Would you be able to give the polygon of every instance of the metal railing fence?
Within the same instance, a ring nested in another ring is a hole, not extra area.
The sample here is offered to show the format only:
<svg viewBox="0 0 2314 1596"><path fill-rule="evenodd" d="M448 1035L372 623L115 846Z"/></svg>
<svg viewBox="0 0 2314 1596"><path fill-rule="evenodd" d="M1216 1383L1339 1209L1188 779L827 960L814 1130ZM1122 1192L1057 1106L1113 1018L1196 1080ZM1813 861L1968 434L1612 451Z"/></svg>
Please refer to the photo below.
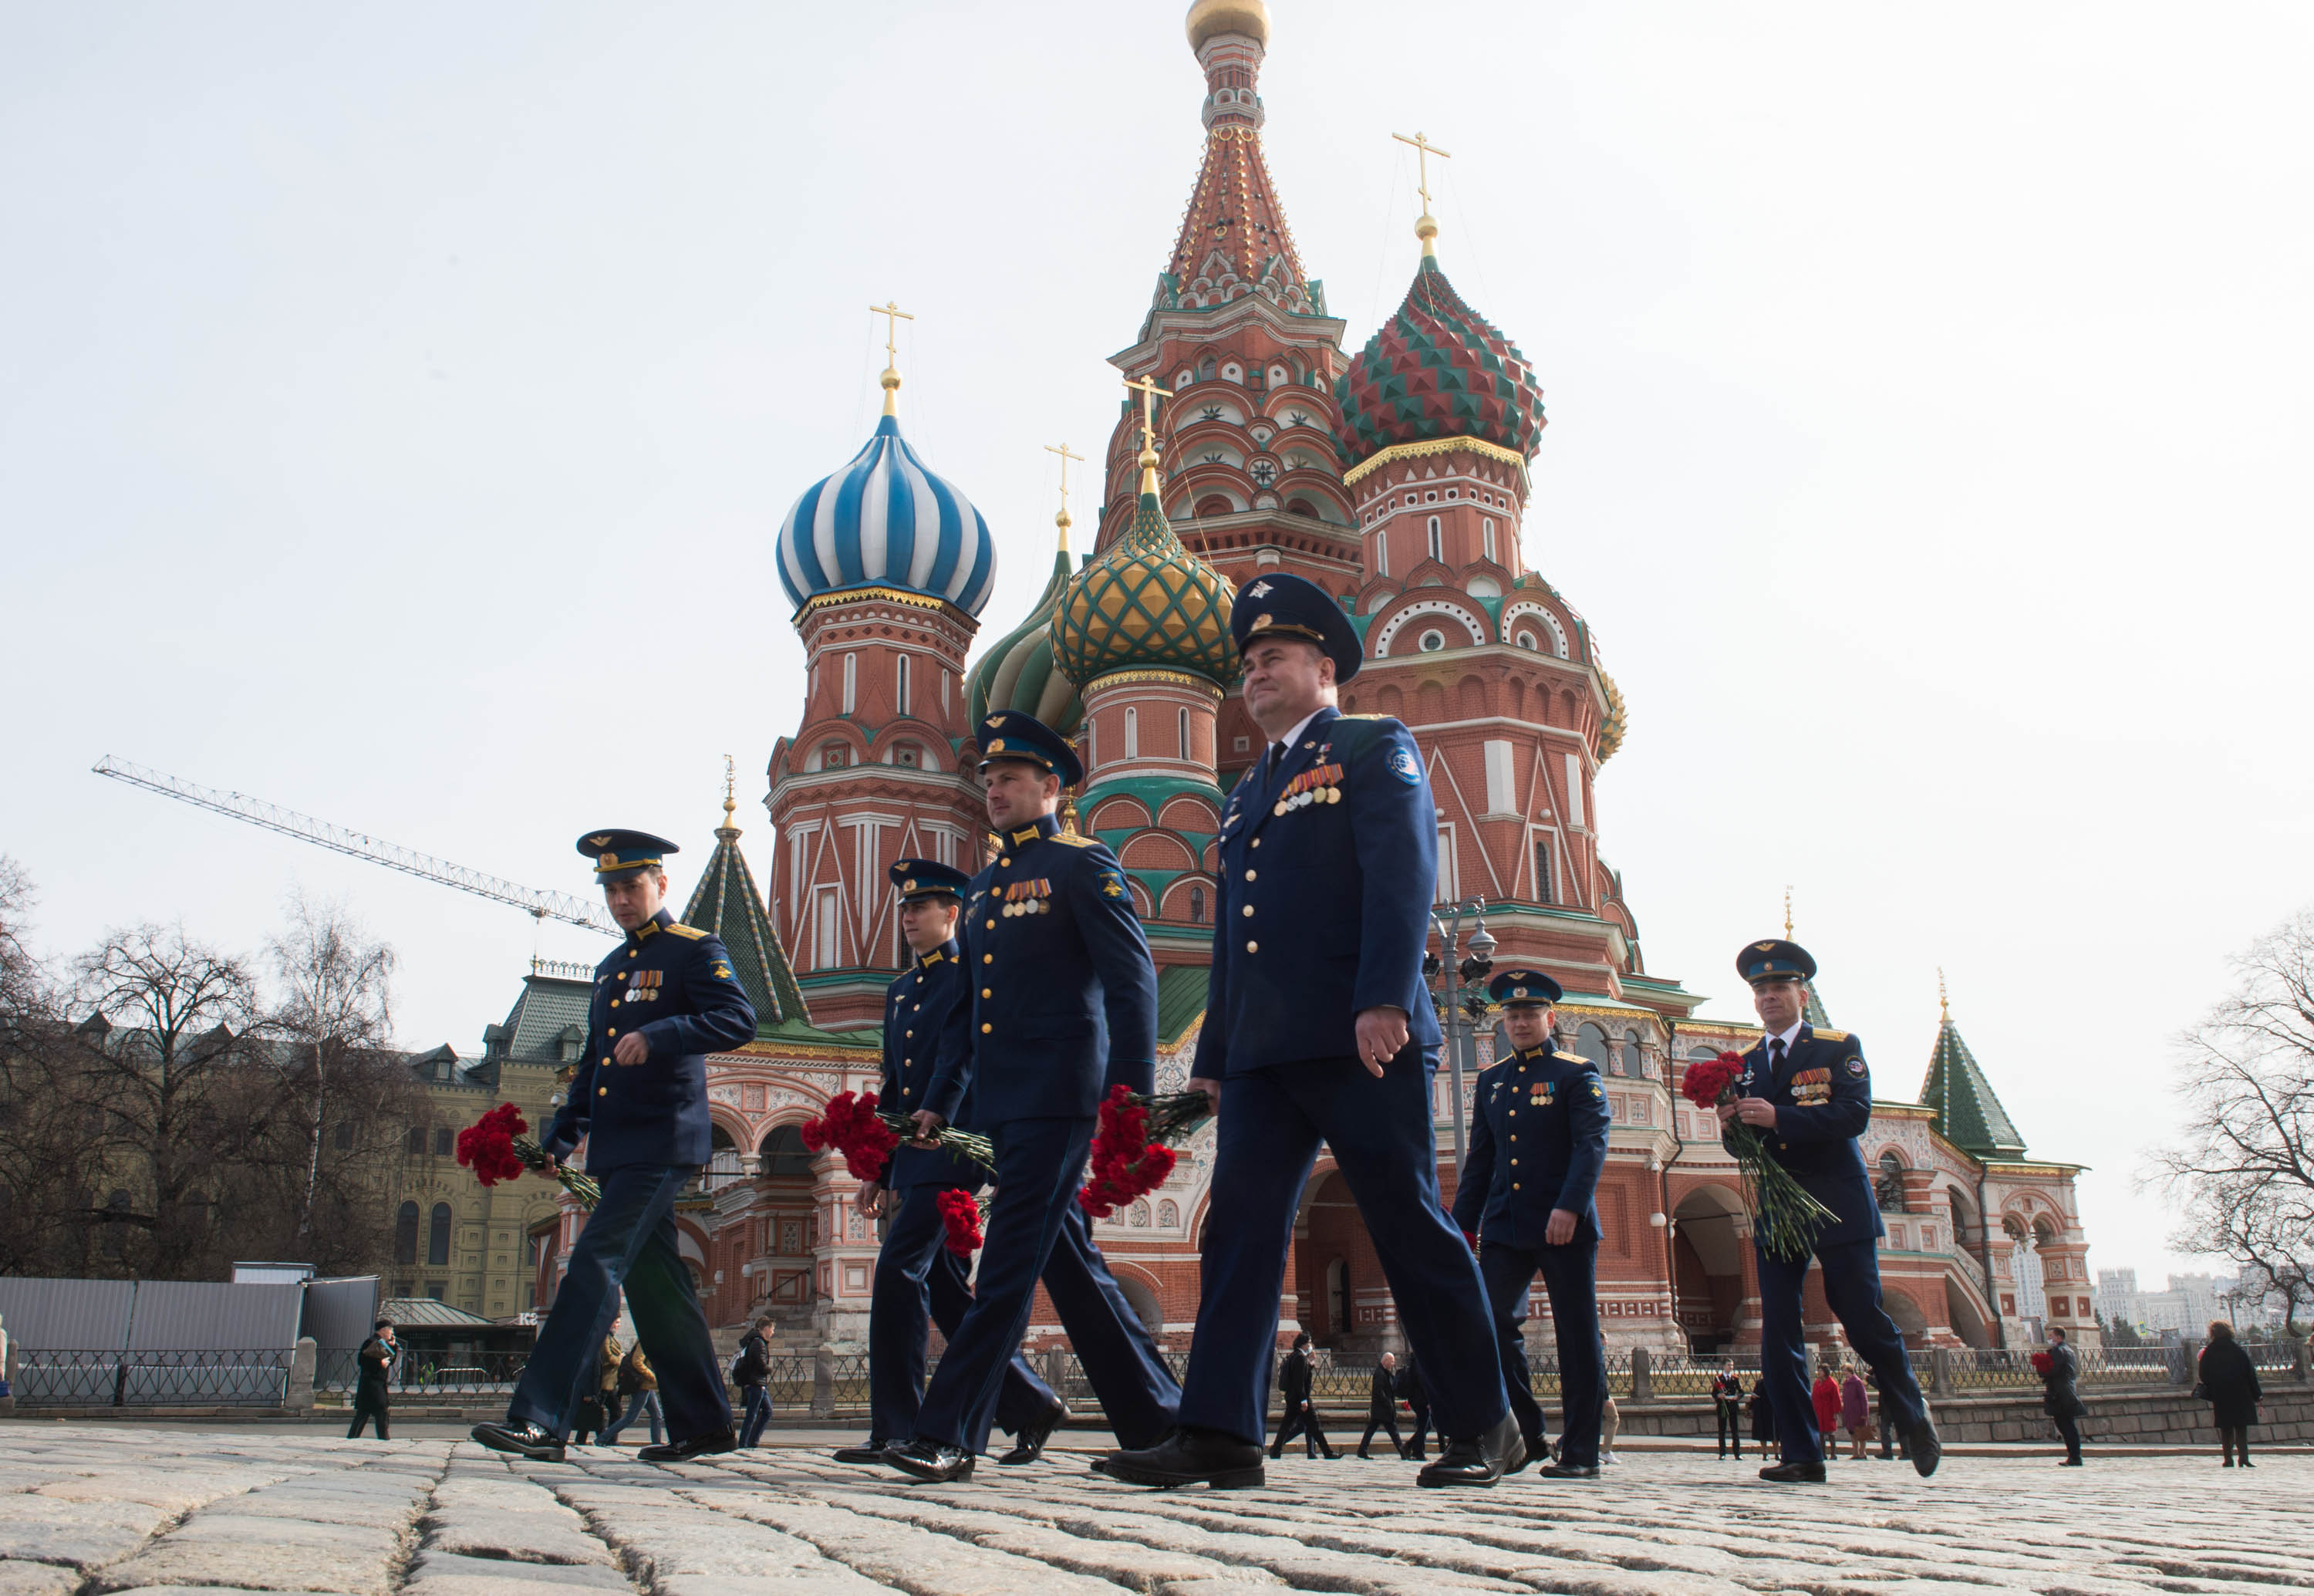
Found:
<svg viewBox="0 0 2314 1596"><path fill-rule="evenodd" d="M282 1349L207 1350L25 1349L19 1352L13 1393L20 1407L207 1406L281 1406L287 1400L292 1352Z"/></svg>

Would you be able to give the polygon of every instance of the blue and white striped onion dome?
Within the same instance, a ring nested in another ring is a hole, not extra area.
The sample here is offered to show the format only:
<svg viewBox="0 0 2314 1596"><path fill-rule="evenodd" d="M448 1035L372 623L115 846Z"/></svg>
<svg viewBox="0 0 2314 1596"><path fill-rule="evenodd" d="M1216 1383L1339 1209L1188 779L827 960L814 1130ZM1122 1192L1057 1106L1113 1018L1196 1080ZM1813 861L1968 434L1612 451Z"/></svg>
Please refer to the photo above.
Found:
<svg viewBox="0 0 2314 1596"><path fill-rule="evenodd" d="M994 564L994 539L983 516L958 489L928 469L901 433L896 417L886 415L865 446L846 466L805 490L779 529L776 544L781 580L797 608L819 595L861 586L887 586L941 598L976 617L992 589Z"/></svg>

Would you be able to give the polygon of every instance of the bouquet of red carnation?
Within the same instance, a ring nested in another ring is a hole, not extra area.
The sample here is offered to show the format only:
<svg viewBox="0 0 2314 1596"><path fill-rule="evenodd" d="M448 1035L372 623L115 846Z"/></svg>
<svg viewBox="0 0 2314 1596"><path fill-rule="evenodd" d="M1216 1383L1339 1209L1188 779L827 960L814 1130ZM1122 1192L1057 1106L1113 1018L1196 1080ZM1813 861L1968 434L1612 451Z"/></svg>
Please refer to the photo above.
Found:
<svg viewBox="0 0 2314 1596"><path fill-rule="evenodd" d="M1765 1135L1739 1119L1729 1122L1723 1130L1723 1143L1737 1163L1754 1230L1771 1253L1786 1259L1806 1259L1821 1229L1836 1217L1830 1209L1806 1190L1789 1172L1767 1154ZM1681 1088L1683 1096L1700 1108L1710 1109L1736 1099L1736 1086L1745 1069L1741 1054L1724 1051L1712 1060L1687 1063Z"/></svg>
<svg viewBox="0 0 2314 1596"><path fill-rule="evenodd" d="M2053 1369L2053 1360L2052 1354L2045 1351L2036 1351L2031 1354L2030 1362L2035 1372L2038 1375L2045 1378Z"/></svg>
<svg viewBox="0 0 2314 1596"><path fill-rule="evenodd" d="M478 1181L487 1188L528 1171L543 1169L547 1158L540 1145L527 1136L528 1124L515 1106L508 1102L484 1114L477 1123L459 1133L455 1145L456 1162L473 1169ZM587 1175L558 1162L556 1174L559 1183L585 1206L592 1209L601 1198L600 1186Z"/></svg>
<svg viewBox="0 0 2314 1596"><path fill-rule="evenodd" d="M806 1123L800 1133L808 1151L834 1150L845 1157L847 1173L865 1182L881 1179L894 1151L904 1142L913 1142L916 1134L913 1118L881 1111L876 1093L857 1094L846 1091L829 1100L825 1116ZM932 1138L940 1148L969 1160L993 1178L995 1173L993 1146L987 1137L946 1125Z"/></svg>
<svg viewBox="0 0 2314 1596"><path fill-rule="evenodd" d="M985 1211L973 1194L951 1187L940 1193L936 1202L945 1231L944 1243L947 1250L959 1257L967 1259L985 1243L982 1223Z"/></svg>
<svg viewBox="0 0 2314 1596"><path fill-rule="evenodd" d="M1104 1219L1162 1185L1178 1161L1172 1145L1194 1132L1213 1112L1211 1101L1204 1091L1139 1096L1119 1083L1099 1107L1098 1129L1091 1151L1091 1175L1076 1199L1090 1218Z"/></svg>

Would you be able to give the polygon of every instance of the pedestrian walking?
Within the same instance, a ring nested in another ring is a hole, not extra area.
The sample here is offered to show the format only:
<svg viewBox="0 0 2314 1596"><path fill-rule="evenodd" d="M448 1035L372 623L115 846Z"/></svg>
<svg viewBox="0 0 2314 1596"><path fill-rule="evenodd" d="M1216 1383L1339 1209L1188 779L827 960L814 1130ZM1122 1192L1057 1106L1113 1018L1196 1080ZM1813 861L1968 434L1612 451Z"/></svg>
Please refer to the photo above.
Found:
<svg viewBox="0 0 2314 1596"><path fill-rule="evenodd" d="M737 1442L743 1450L756 1446L772 1413L767 1387L770 1366L767 1336L772 1321L767 1315L752 1324L741 1341L730 1369L731 1381L742 1397L742 1424Z"/></svg>
<svg viewBox="0 0 2314 1596"><path fill-rule="evenodd" d="M1550 1304L1561 1380L1562 1424L1559 1447L1540 1472L1553 1478L1595 1478L1600 1461L1606 1366L1597 1307L1596 1263L1601 1230L1594 1195L1606 1160L1611 1117L1601 1077L1590 1059L1554 1048L1555 1004L1563 994L1559 983L1541 971L1521 967L1501 972L1488 984L1512 1051L1478 1075L1471 1104L1469 1144L1452 1212L1462 1233L1479 1237L1478 1259L1492 1318L1509 1411L1517 1421L1526 1458L1540 1460L1549 1450L1541 1409L1533 1396L1523 1327L1533 1283L1540 1274Z"/></svg>
<svg viewBox="0 0 2314 1596"><path fill-rule="evenodd" d="M1312 1339L1306 1332L1296 1335L1289 1354L1281 1365L1278 1380L1283 1406L1280 1425L1268 1456L1278 1459L1285 1444L1298 1433L1304 1438L1305 1456L1313 1459L1321 1454L1329 1461L1338 1457L1323 1432L1312 1398L1314 1372L1309 1353Z"/></svg>
<svg viewBox="0 0 2314 1596"><path fill-rule="evenodd" d="M1723 1126L1740 1120L1758 1132L1761 1149L1834 1216L1796 1257L1780 1252L1761 1226L1753 1237L1762 1315L1762 1379L1774 1411L1783 1460L1761 1474L1775 1484L1822 1483L1825 1426L1811 1423L1803 1293L1812 1259L1820 1265L1822 1293L1850 1345L1868 1366L1909 1445L1914 1469L1924 1477L1935 1472L1942 1450L1899 1333L1882 1302L1877 1247L1886 1231L1856 1139L1870 1124L1871 1091L1860 1042L1850 1033L1813 1027L1804 1018L1817 964L1805 949L1788 940L1765 939L1747 945L1736 958L1739 974L1750 986L1764 1035L1744 1056L1737 1098L1718 1109ZM1785 763L1780 749L1770 768Z"/></svg>
<svg viewBox="0 0 2314 1596"><path fill-rule="evenodd" d="M366 1424L374 1424L377 1440L389 1440L389 1382L393 1365L401 1354L393 1322L382 1318L375 1322L372 1337L367 1339L357 1353L358 1376L353 1405L353 1419L347 1439L359 1438Z"/></svg>
<svg viewBox="0 0 2314 1596"><path fill-rule="evenodd" d="M620 1433L640 1415L647 1416L652 1445L663 1443L662 1412L657 1392L657 1380L639 1339L626 1353L618 1366L614 1392L619 1410L615 1418L601 1433L598 1444L615 1445Z"/></svg>
<svg viewBox="0 0 2314 1596"><path fill-rule="evenodd" d="M706 1056L755 1039L755 1016L719 938L676 921L663 904L668 883L662 860L676 845L642 832L605 829L578 839L625 939L596 966L586 1050L555 1116L540 1137L548 1175L585 1140L587 1168L601 1187L502 1422L475 1426L473 1438L487 1447L542 1461L562 1461L565 1435L587 1387L582 1377L624 1301L657 1375L669 1441L640 1450L640 1461L676 1462L734 1448L731 1415L698 1292L679 1249L673 1206L709 1159L713 1131L707 1099ZM655 710L638 703L621 711L649 736Z"/></svg>
<svg viewBox="0 0 2314 1596"><path fill-rule="evenodd" d="M2257 1421L2257 1406L2263 1396L2250 1355L2239 1345L2230 1324L2219 1319L2209 1324L2208 1341L2199 1357L2196 1392L2212 1404L2226 1466L2251 1467L2248 1430Z"/></svg>
<svg viewBox="0 0 2314 1596"><path fill-rule="evenodd" d="M1407 1405L1409 1414L1408 1439L1401 1455L1409 1460L1422 1461L1426 1459L1426 1442L1431 1424L1431 1416L1426 1391L1414 1356L1410 1353L1399 1372L1397 1382L1401 1400Z"/></svg>
<svg viewBox="0 0 2314 1596"><path fill-rule="evenodd" d="M933 1371L909 1440L890 1444L884 1461L914 1479L945 1483L967 1478L986 1442L1041 1283L1114 1433L1126 1447L1153 1445L1175 1425L1181 1389L1093 1241L1088 1219L1078 1201L1100 1104L1117 1086L1144 1096L1154 1090L1157 1012L1155 968L1122 865L1100 842L1061 826L1061 793L1086 776L1073 743L1032 716L1007 709L985 717L976 727L985 809L999 852L969 883L960 941L972 1005L958 1044L944 1049L913 1117L921 1135L932 1135L966 1108L992 1143L998 1170L971 1301Z"/></svg>
<svg viewBox="0 0 2314 1596"><path fill-rule="evenodd" d="M1601 1466L1616 1466L1620 1460L1614 1451L1614 1443L1620 1430L1620 1410L1613 1397L1607 1394L1602 1403L1598 1456Z"/></svg>
<svg viewBox="0 0 2314 1596"><path fill-rule="evenodd" d="M1827 1459L1837 1456L1837 1435L1841 1408L1841 1396L1838 1383L1833 1378L1828 1365L1820 1365L1816 1379L1810 1393L1815 1431L1819 1437L1819 1450Z"/></svg>
<svg viewBox="0 0 2314 1596"><path fill-rule="evenodd" d="M1780 1459L1781 1454L1776 1433L1773 1411L1767 1396L1765 1379L1755 1380L1746 1400L1746 1410L1752 1435L1763 1452L1775 1446Z"/></svg>
<svg viewBox="0 0 2314 1596"><path fill-rule="evenodd" d="M586 1387L578 1400L570 1439L572 1444L600 1443L601 1433L609 1423L615 1406L615 1387L622 1347L614 1336L606 1336L586 1371Z"/></svg>
<svg viewBox="0 0 2314 1596"><path fill-rule="evenodd" d="M1879 1440L1880 1456L1883 1460L1909 1459L1909 1451L1903 1438L1897 1434L1896 1428L1890 1421L1886 1393L1875 1392L1875 1422Z"/></svg>
<svg viewBox="0 0 2314 1596"><path fill-rule="evenodd" d="M858 1210L865 1218L887 1220L872 1279L870 1323L870 1386L869 1435L864 1445L837 1449L833 1458L846 1464L880 1464L888 1447L913 1438L924 1390L929 1327L937 1323L944 1336L955 1336L973 1300L967 1259L948 1248L941 1201L951 1193L976 1194L985 1183L985 1172L968 1158L937 1149L904 1145L895 1150L885 1170L859 1187ZM930 860L903 859L889 868L900 925L913 957L887 990L879 1103L903 1114L932 1105L926 1098L941 1056L968 1050L973 997L957 924L970 878L964 871ZM1015 1467L1035 1462L1068 1409L1016 1349L1004 1367L993 1423L1015 1436L1016 1444L998 1463ZM957 1124L975 1130L973 1093L967 1092L953 1111Z"/></svg>
<svg viewBox="0 0 2314 1596"><path fill-rule="evenodd" d="M2051 1327L2047 1336L2046 1366L2038 1371L2045 1385L2044 1410L2053 1419L2067 1450L2061 1466L2082 1467L2082 1442L2078 1421L2089 1412L2078 1391L2079 1362L2062 1328Z"/></svg>
<svg viewBox="0 0 2314 1596"><path fill-rule="evenodd" d="M1370 1459L1370 1445L1378 1428L1386 1432L1396 1453L1403 1459L1407 1451L1400 1439L1396 1415L1400 1397L1394 1354L1384 1352L1380 1357L1370 1383L1368 1420L1356 1453L1361 1459Z"/></svg>
<svg viewBox="0 0 2314 1596"><path fill-rule="evenodd" d="M1731 1370L1723 1370L1715 1374L1711 1388L1715 1414L1718 1458L1725 1459L1732 1454L1738 1460L1742 1459L1743 1416L1741 1411L1744 1391L1741 1379Z"/></svg>
<svg viewBox="0 0 2314 1596"><path fill-rule="evenodd" d="M1417 1478L1424 1487L1488 1487L1524 1459L1478 1263L1441 1207L1432 1103L1442 1031L1422 972L1436 885L1440 811L1413 736L1396 719L1341 716L1338 689L1363 662L1363 643L1335 595L1301 577L1266 571L1239 592L1229 622L1242 663L1242 704L1267 744L1233 789L1220 824L1213 960L1191 1084L1207 1091L1219 1108L1202 1291L1177 1433L1161 1447L1112 1453L1104 1468L1111 1477L1150 1486L1260 1485L1268 1378L1294 1217L1321 1144L1329 1148L1363 1219L1439 1423L1444 1450ZM1140 521L1161 527L1153 448L1144 447Z"/></svg>
<svg viewBox="0 0 2314 1596"><path fill-rule="evenodd" d="M1849 1437L1850 1460L1863 1460L1866 1457L1866 1444L1872 1437L1871 1410L1867 1389L1855 1366L1851 1363L1844 1366L1840 1386L1841 1406L1840 1415L1841 1426Z"/></svg>

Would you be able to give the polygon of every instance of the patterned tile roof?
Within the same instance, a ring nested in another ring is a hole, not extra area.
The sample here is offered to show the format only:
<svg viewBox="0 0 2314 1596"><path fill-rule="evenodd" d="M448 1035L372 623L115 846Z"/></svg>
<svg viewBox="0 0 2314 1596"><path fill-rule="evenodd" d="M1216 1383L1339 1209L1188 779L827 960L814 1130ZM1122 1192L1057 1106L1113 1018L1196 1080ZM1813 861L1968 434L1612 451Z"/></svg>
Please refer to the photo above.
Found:
<svg viewBox="0 0 2314 1596"><path fill-rule="evenodd" d="M717 844L683 913L682 922L717 934L731 957L733 972L755 1005L759 1029L808 1018L804 1001L737 842L741 833L729 824L730 806L727 801L725 826L716 829Z"/></svg>
<svg viewBox="0 0 2314 1596"><path fill-rule="evenodd" d="M1234 681L1240 668L1229 627L1234 591L1228 580L1181 544L1152 492L1142 493L1132 527L1072 581L1050 624L1053 649L1060 669L1081 688L1117 670L1153 667L1194 672L1220 685Z"/></svg>
<svg viewBox="0 0 2314 1596"><path fill-rule="evenodd" d="M1024 621L985 652L967 677L967 700L971 725L978 726L994 710L1011 709L1029 713L1065 736L1073 736L1083 720L1083 705L1075 687L1056 667L1049 626L1072 575L1068 551L1058 550L1047 584Z"/></svg>
<svg viewBox="0 0 2314 1596"><path fill-rule="evenodd" d="M1955 1146L1981 1159L2017 1157L2026 1151L2025 1143L1948 1014L1941 1020L1919 1102L1934 1112L1934 1128Z"/></svg>
<svg viewBox="0 0 2314 1596"><path fill-rule="evenodd" d="M1344 464L1351 466L1394 445L1460 436L1474 437L1532 458L1544 425L1542 394L1532 366L1515 346L1461 298L1434 259L1426 256L1400 310L1373 337L1335 387L1345 420L1341 449Z"/></svg>

